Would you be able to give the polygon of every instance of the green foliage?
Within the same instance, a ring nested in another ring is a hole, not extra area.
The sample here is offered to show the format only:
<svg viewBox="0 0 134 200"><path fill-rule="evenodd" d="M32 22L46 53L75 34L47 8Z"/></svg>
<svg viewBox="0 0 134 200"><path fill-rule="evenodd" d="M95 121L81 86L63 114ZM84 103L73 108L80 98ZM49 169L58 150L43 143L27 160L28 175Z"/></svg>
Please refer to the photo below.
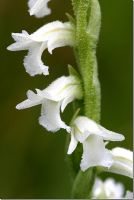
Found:
<svg viewBox="0 0 134 200"><path fill-rule="evenodd" d="M68 13L66 13L66 15L68 19L71 23L73 25L77 24L76 23L74 18Z"/></svg>
<svg viewBox="0 0 134 200"><path fill-rule="evenodd" d="M69 75L70 75L80 78L80 74L70 65L68 65Z"/></svg>
<svg viewBox="0 0 134 200"><path fill-rule="evenodd" d="M89 169L85 172L79 171L79 172L74 182L72 193L72 198L79 199L86 199L90 198L90 191L92 190L93 182L94 184L95 174L95 169L89 168L91 169Z"/></svg>

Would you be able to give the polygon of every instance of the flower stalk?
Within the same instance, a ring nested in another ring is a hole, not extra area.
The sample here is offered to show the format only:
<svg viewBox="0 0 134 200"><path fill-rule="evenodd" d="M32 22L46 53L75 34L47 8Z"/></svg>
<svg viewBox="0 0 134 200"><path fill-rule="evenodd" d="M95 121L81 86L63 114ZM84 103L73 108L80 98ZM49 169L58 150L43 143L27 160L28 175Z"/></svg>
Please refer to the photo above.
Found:
<svg viewBox="0 0 134 200"><path fill-rule="evenodd" d="M89 0L85 1L79 0L80 1L73 0L74 10L77 8L75 12L76 14L76 41L74 49L75 51L75 56L78 64L79 70L83 80L84 92L84 115L92 119L97 122L101 121L100 120L100 86L98 78L96 54L96 47L99 35L100 30L101 18L100 9L99 5L98 0Z"/></svg>
<svg viewBox="0 0 134 200"><path fill-rule="evenodd" d="M75 38L76 40L74 50L76 59L83 82L84 96L84 106L83 104L84 115L97 122L98 124L100 121L100 106L101 102L100 91L100 84L98 78L98 74L96 54L96 48L99 36L101 21L101 16L100 7L98 1L99 0L85 0L87 1L79 0L72 0L72 3L74 11L76 22L76 27ZM73 199L74 198L89 198L92 187L95 177L95 171L91 168L84 172L80 170L74 182L72 194ZM83 192L82 187L84 190L85 185L87 189L88 187L88 192ZM79 151L78 154L80 154Z"/></svg>

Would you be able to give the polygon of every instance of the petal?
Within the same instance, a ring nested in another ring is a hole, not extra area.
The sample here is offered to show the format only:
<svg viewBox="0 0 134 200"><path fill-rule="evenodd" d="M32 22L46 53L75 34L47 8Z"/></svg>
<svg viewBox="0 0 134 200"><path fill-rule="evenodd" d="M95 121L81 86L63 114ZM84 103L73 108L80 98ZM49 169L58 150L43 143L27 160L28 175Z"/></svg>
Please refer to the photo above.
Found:
<svg viewBox="0 0 134 200"><path fill-rule="evenodd" d="M28 99L17 105L16 108L17 109L19 110L28 108L41 104L42 100L38 95L33 92L29 90L27 93L27 95Z"/></svg>
<svg viewBox="0 0 134 200"><path fill-rule="evenodd" d="M75 136L77 140L81 143L82 143L89 137L90 133L87 131L83 132L79 131L81 130L77 128L79 127L74 127L75 131Z"/></svg>
<svg viewBox="0 0 134 200"><path fill-rule="evenodd" d="M70 23L65 23L58 21L55 21L51 22L47 24L46 24L37 30L37 31L30 35L30 38L35 41L39 42L48 41L50 39L52 39L53 35L56 34L57 34L57 38L58 37L60 36L58 35L61 31L63 33L65 31L72 31L73 29Z"/></svg>
<svg viewBox="0 0 134 200"><path fill-rule="evenodd" d="M49 100L44 100L43 104L42 105L41 117L39 119L39 123L49 131L55 132L59 130L61 128L66 129L68 133L69 131L70 133L70 127L69 127L61 120L60 115L60 102L56 102Z"/></svg>
<svg viewBox="0 0 134 200"><path fill-rule="evenodd" d="M125 137L121 134L111 131L110 131L99 125L98 124L98 128L100 129L100 135L103 135L101 136L105 139L103 140L116 141L121 141L125 139ZM99 133L98 134L99 136Z"/></svg>
<svg viewBox="0 0 134 200"><path fill-rule="evenodd" d="M87 132L89 133L85 135L84 139L90 135L93 134L103 137L104 140L115 141L119 141L124 140L124 136L120 134L110 131L104 128L98 124L94 121L86 117L80 116L78 117L77 117L74 123L76 127L80 130L81 133L87 133ZM81 140L80 138L79 140Z"/></svg>
<svg viewBox="0 0 134 200"><path fill-rule="evenodd" d="M12 38L17 42L23 42L25 40L29 40L29 36L30 36L27 31L23 30L22 29L22 33L12 33Z"/></svg>
<svg viewBox="0 0 134 200"><path fill-rule="evenodd" d="M67 154L72 154L73 152L76 148L78 143L74 136L74 131L72 128L71 133L71 139L68 150Z"/></svg>
<svg viewBox="0 0 134 200"><path fill-rule="evenodd" d="M88 137L83 144L83 151L82 160L80 166L82 171L84 171L90 167L97 166L104 166L109 168L112 164L112 162L113 162L111 153L105 148L105 145L102 138L103 137L92 135Z"/></svg>
<svg viewBox="0 0 134 200"><path fill-rule="evenodd" d="M33 101L34 100L38 100L39 99L40 101L40 97L36 96L38 95L33 92L34 91L28 90L27 92L27 96L29 100Z"/></svg>
<svg viewBox="0 0 134 200"><path fill-rule="evenodd" d="M29 9L30 7L29 13L30 11L30 15L34 15L39 18L50 14L51 12L51 11L47 6L47 5L50 0L29 0L28 3Z"/></svg>
<svg viewBox="0 0 134 200"><path fill-rule="evenodd" d="M29 34L25 31L22 31L22 33L12 33L12 36L13 38L16 42L7 47L8 50L13 51L27 50L33 43L33 42L30 38Z"/></svg>
<svg viewBox="0 0 134 200"><path fill-rule="evenodd" d="M52 51L57 48L59 47L68 46L74 46L74 40L73 33L70 31L69 31L63 30L65 31L55 32L55 33L51 35L51 39L49 39L47 44L49 53L52 54Z"/></svg>
<svg viewBox="0 0 134 200"><path fill-rule="evenodd" d="M46 43L36 43L30 47L28 55L25 57L24 61L24 65L27 73L28 73L32 76L34 76L38 74L42 74L47 75L49 74L48 70L48 66L45 66L42 61L41 58L43 52L46 48Z"/></svg>
<svg viewBox="0 0 134 200"><path fill-rule="evenodd" d="M126 149L122 148L118 148L120 147L112 149L111 154L112 152L114 162L113 162L112 166L107 170L110 172L111 172L119 174L130 177L131 178L133 178L133 153L130 151Z"/></svg>
<svg viewBox="0 0 134 200"><path fill-rule="evenodd" d="M99 199L100 197L104 199L105 198L106 198L105 190L104 185L101 179L97 178L96 177L95 181L92 191L92 198L90 199Z"/></svg>
<svg viewBox="0 0 134 200"><path fill-rule="evenodd" d="M80 82L79 83L75 83L71 85L68 85L68 88L66 88L66 93L64 93L64 98L61 105L61 111L63 112L67 105L72 102L76 99L82 99L83 94L81 93L83 93Z"/></svg>
<svg viewBox="0 0 134 200"><path fill-rule="evenodd" d="M117 157L121 157L127 160L128 160L128 163L129 161L132 165L133 157L133 152L129 150L124 148L117 147L113 149L112 150L112 154Z"/></svg>
<svg viewBox="0 0 134 200"><path fill-rule="evenodd" d="M47 98L51 100L58 101L56 102L64 100L66 98L72 98L70 97L75 98L82 97L81 92L81 87L80 83L76 78L72 76L68 76L68 77L63 76L57 79L48 86L43 92L46 97Z"/></svg>
<svg viewBox="0 0 134 200"><path fill-rule="evenodd" d="M67 105L73 101L75 99L74 96L71 96L66 98L62 101L61 108L62 113L63 112Z"/></svg>

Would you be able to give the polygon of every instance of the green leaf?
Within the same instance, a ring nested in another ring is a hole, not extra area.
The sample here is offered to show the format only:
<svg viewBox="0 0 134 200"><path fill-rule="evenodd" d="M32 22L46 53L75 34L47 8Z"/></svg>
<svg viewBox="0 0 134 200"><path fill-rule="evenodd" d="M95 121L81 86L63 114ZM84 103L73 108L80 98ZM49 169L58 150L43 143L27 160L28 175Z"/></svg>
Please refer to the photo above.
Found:
<svg viewBox="0 0 134 200"><path fill-rule="evenodd" d="M89 19L87 26L87 30L90 36L91 39L92 37L92 40L96 40L95 43L98 41L100 31L101 21L101 13L100 6L98 0L92 0L91 3L91 5Z"/></svg>
<svg viewBox="0 0 134 200"><path fill-rule="evenodd" d="M80 171L79 172L74 182L72 192L72 198L79 199L86 199L90 198L93 185L95 177L95 169L90 168L89 170L88 168L88 170L84 172Z"/></svg>
<svg viewBox="0 0 134 200"><path fill-rule="evenodd" d="M80 74L70 65L68 65L69 75L75 76L79 78L80 78Z"/></svg>
<svg viewBox="0 0 134 200"><path fill-rule="evenodd" d="M75 18L68 13L66 13L66 15L68 19L72 25L76 25L76 23Z"/></svg>
<svg viewBox="0 0 134 200"><path fill-rule="evenodd" d="M78 115L80 111L80 108L78 108L75 112L71 120L70 125L71 126Z"/></svg>

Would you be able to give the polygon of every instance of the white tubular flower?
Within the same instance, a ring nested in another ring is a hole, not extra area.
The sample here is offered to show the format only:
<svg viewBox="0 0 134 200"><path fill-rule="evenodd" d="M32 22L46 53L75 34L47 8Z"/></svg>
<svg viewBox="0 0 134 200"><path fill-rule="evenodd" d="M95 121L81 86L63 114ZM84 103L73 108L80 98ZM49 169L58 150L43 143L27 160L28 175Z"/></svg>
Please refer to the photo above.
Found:
<svg viewBox="0 0 134 200"><path fill-rule="evenodd" d="M129 150L122 148L117 147L113 149L112 148L111 154L112 152L114 162L113 162L112 166L107 170L110 172L111 172L119 174L130 177L131 178L133 178L133 153Z"/></svg>
<svg viewBox="0 0 134 200"><path fill-rule="evenodd" d="M48 75L49 74L48 70L48 66L44 65L41 59L42 54L44 50L48 49L49 53L52 54L52 51L56 48L66 46L73 46L74 44L73 26L68 22L63 23L59 21L55 21L45 25L32 34L30 36L26 31L22 31L22 33L13 33L12 36L16 42L11 45L7 47L8 50L13 51L27 50L29 51L27 56L25 57L24 62L24 66L26 70L26 72L33 76L40 74Z"/></svg>
<svg viewBox="0 0 134 200"><path fill-rule="evenodd" d="M124 136L120 134L110 131L101 126L92 120L86 117L84 117L80 116L76 118L72 126L71 136L71 140L68 151L68 154L70 154L74 151L76 147L78 142L82 143L83 145L83 151L82 160L80 166L82 171L84 171L90 167L97 166L101 166L108 167L108 168L112 165L113 161L110 151L105 148L105 144L103 140L114 141L119 141L124 140Z"/></svg>
<svg viewBox="0 0 134 200"><path fill-rule="evenodd" d="M20 109L24 109L37 105L42 104L41 115L39 119L39 123L49 131L55 132L57 131L61 128L66 129L69 133L70 131L70 127L69 127L61 120L60 115L60 108L62 112L63 112L67 105L71 102L76 99L81 99L82 97L82 93L81 84L78 78L74 76L67 76L69 77L62 76L49 85L46 89L42 90L36 89L37 93L36 95L33 91L28 91L27 94L28 99L17 105L16 108L20 110Z"/></svg>
<svg viewBox="0 0 134 200"><path fill-rule="evenodd" d="M51 0L28 0L29 12L31 16L34 15L38 18L40 18L48 15L51 14L51 10L52 9L48 8L48 2Z"/></svg>
<svg viewBox="0 0 134 200"><path fill-rule="evenodd" d="M93 187L92 194L92 199L133 199L132 197L132 193L128 191L127 190L126 195L124 198L124 187L122 183L117 183L113 180L115 179L109 178L107 179L103 182L101 179L97 178Z"/></svg>

